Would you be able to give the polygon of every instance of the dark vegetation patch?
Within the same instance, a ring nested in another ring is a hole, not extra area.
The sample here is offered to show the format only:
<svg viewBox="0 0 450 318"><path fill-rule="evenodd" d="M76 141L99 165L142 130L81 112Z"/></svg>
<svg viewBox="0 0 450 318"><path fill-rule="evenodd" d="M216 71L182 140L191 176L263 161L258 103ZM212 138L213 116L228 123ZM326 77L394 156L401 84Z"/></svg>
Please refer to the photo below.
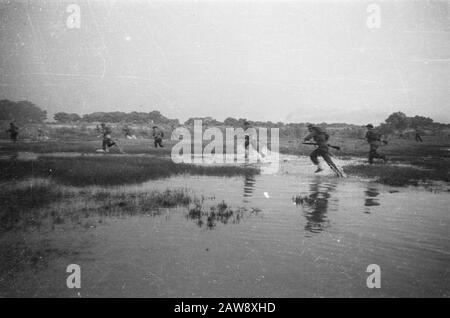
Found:
<svg viewBox="0 0 450 318"><path fill-rule="evenodd" d="M20 161L16 160L8 161L0 161L0 179L9 180L17 180L29 177L49 177L63 184L77 186L100 185L109 186L141 183L153 179L166 178L174 175L183 174L214 176L228 176L255 174L259 172L257 168L234 166L202 166L187 164L177 164L172 161L163 158L123 157L111 157L103 156L98 157L56 158L39 158L34 161Z"/></svg>
<svg viewBox="0 0 450 318"><path fill-rule="evenodd" d="M75 195L62 191L57 187L44 183L36 183L28 186L19 188L15 187L12 188L6 185L1 187L0 200L2 208L0 212L0 230L8 230L13 228L18 224L27 227L30 225L35 225L39 226L40 220L42 217L39 212L41 208L45 207L51 203L60 201L66 198L72 197Z"/></svg>
<svg viewBox="0 0 450 318"><path fill-rule="evenodd" d="M209 208L204 207L200 202L196 202L194 206L190 208L186 218L192 220L200 227L206 226L207 229L213 229L219 224L226 224L230 223L235 224L239 223L245 216L252 215L256 215L260 210L256 208L233 208L229 206L223 201L218 204Z"/></svg>
<svg viewBox="0 0 450 318"><path fill-rule="evenodd" d="M208 208L204 204L204 200L214 200L213 198L197 197L186 189L168 189L164 191L140 192L128 192L87 190L65 189L63 186L48 182L34 181L33 186L26 186L4 187L0 198L3 206L0 212L0 238L11 230L52 229L61 224L66 224L70 226L82 226L86 228L95 227L109 217L127 217L137 215L153 216L160 215L164 208L187 207L187 218L195 221L200 227L205 225L212 230L217 224L237 223L243 218L245 213L249 214L258 213L258 209L237 208L233 209L223 201L218 204Z"/></svg>
<svg viewBox="0 0 450 318"><path fill-rule="evenodd" d="M179 206L187 206L196 199L184 189L136 193L112 193L104 191L94 193L85 191L75 192L63 191L61 186L48 183L37 183L31 187L11 188L3 187L1 194L2 209L0 213L0 230L3 232L15 229L40 228L46 221L52 226L65 223L69 220L79 224L80 219L99 216L115 216L145 214L157 214L159 208L169 208ZM51 206L54 202L58 206Z"/></svg>
<svg viewBox="0 0 450 318"><path fill-rule="evenodd" d="M172 208L178 206L186 206L197 199L185 190L183 189L178 189L172 190L168 189L162 192L155 191L147 193L148 192L138 193L112 193L103 191L95 193L92 197L93 200L97 202L97 205L93 205L93 210L100 212L102 214L113 214L117 212L123 212L130 214L150 213L154 214L160 208Z"/></svg>
<svg viewBox="0 0 450 318"><path fill-rule="evenodd" d="M0 142L2 148L2 152L12 153L18 151L39 153L44 154L48 153L71 152L90 154L95 153L97 149L101 148L102 140L98 138L95 140L90 141L80 140L59 140L37 141L23 141L18 142L14 145L9 142ZM172 141L167 141L164 148L154 148L152 140L124 140L120 139L118 142L127 154L151 154L163 156L163 155L167 156L171 154L171 145L175 143ZM110 153L119 153L117 147L110 147Z"/></svg>

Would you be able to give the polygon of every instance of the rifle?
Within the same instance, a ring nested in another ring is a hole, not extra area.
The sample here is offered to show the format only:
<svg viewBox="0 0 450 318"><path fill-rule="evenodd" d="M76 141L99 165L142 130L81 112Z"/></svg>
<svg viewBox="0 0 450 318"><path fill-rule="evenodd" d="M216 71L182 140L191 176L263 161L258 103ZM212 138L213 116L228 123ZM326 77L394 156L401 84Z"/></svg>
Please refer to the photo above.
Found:
<svg viewBox="0 0 450 318"><path fill-rule="evenodd" d="M328 146L337 150L340 150L340 147L339 146L335 146L328 144ZM310 145L319 145L316 143L312 143L304 142L301 144Z"/></svg>

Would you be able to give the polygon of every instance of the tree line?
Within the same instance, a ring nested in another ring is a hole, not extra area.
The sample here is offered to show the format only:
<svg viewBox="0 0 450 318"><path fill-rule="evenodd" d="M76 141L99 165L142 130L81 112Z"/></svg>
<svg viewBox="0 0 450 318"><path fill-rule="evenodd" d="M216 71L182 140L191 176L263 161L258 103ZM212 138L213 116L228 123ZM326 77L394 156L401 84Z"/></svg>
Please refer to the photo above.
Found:
<svg viewBox="0 0 450 318"><path fill-rule="evenodd" d="M89 123L96 122L119 123L133 123L138 124L155 123L171 125L178 126L180 122L176 119L170 119L164 116L158 111L152 111L148 113L144 112L132 112L128 113L116 111L117 112L95 112L87 114L81 116L75 113L71 113L59 112L54 115L54 120L59 123L75 123L80 122Z"/></svg>
<svg viewBox="0 0 450 318"><path fill-rule="evenodd" d="M149 112L97 112L90 113L82 116L76 113L57 112L52 118L59 123L84 123L101 122L114 123L159 124L166 125L174 127L180 124L178 120L167 118L158 111L156 110ZM386 118L385 122L376 127L384 134L401 133L413 129L433 129L450 128L450 124L443 124L435 122L431 118L417 115L413 117L409 117L402 112L398 111L393 113ZM24 123L41 123L47 119L47 112L43 110L30 101L12 101L5 99L0 101L0 120L7 121L12 121ZM307 123L288 123L265 121L249 121L252 125L260 127L275 128L282 128L287 133L295 135L300 134L305 127ZM201 119L204 126L224 126L241 127L247 119L243 118L237 118L228 117L223 122L210 117L201 117L196 118L190 118L183 123L188 126L193 125L195 119ZM322 123L321 126L333 129L357 129L361 126L340 123L330 124Z"/></svg>
<svg viewBox="0 0 450 318"><path fill-rule="evenodd" d="M4 120L17 122L34 123L40 123L47 119L47 112L41 109L37 106L31 102L27 101L18 101L16 102L5 99L0 101L0 120Z"/></svg>
<svg viewBox="0 0 450 318"><path fill-rule="evenodd" d="M410 130L436 129L445 128L449 128L450 124L443 124L435 122L431 118L417 115L413 117L409 117L401 111L399 111L391 114L379 127L380 131L385 134L400 133Z"/></svg>

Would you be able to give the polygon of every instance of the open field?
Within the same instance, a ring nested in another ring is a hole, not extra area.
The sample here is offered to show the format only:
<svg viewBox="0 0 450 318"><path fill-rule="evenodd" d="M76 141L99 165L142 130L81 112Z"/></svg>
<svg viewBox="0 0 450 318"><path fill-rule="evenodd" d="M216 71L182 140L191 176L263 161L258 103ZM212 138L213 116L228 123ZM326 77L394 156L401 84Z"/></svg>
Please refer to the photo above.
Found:
<svg viewBox="0 0 450 318"><path fill-rule="evenodd" d="M154 148L150 139L131 140L121 139L119 141L124 151L131 156L115 157L99 154L90 157L72 158L41 158L32 164L24 162L0 162L3 167L1 174L2 178L30 175L32 165L35 176L52 176L62 182L78 184L88 183L111 184L142 182L150 178L165 177L179 173L185 173L190 171L194 174L204 174L231 175L239 172L239 168L233 167L198 167L183 165L177 165L170 161L171 148L178 141L164 140L164 148ZM385 154L389 160L388 165L376 164L372 166L359 164L345 167L345 172L350 175L374 178L380 182L392 185L413 185L420 181L432 180L449 181L450 151L450 141L448 136L424 136L424 143L418 143L411 139L392 138L387 145L379 148L379 152ZM93 155L100 145L102 141L74 141L52 140L50 141L21 141L14 145L7 141L0 141L0 155L11 154L17 151L46 154L57 153L76 153ZM354 157L366 158L369 146L364 140L337 136L331 137L330 144L342 147L339 151L331 149L332 154L337 157L343 159ZM281 138L279 148L281 154L307 156L315 147L301 144L301 140L290 138ZM154 158L139 158L132 155L152 156ZM118 154L118 149L113 147L110 154ZM402 164L409 165L409 167L397 166ZM204 141L203 146L208 143Z"/></svg>
<svg viewBox="0 0 450 318"><path fill-rule="evenodd" d="M388 145L381 147L380 151L394 158L409 156L413 157L428 156L437 156L446 155L450 146L450 137L445 135L423 136L424 143L416 143L413 138L390 138ZM63 152L79 152L92 153L101 146L101 139L97 138L93 140L85 140L82 138L68 140L62 139L53 139L45 141L20 140L15 146L7 139L0 140L0 151L27 151L40 153ZM118 138L118 140L126 152L132 154L144 153L148 154L169 155L171 147L179 142L165 138L163 143L166 147L157 149L153 148L153 139L143 139L131 140ZM341 147L341 151L334 153L339 156L366 156L368 151L368 146L366 140L362 139L346 137L337 134L330 137L330 144ZM279 145L280 153L299 155L307 155L311 152L312 146L305 145L301 144L302 138L284 137L280 137L280 143ZM208 142L204 140L203 144L206 145Z"/></svg>

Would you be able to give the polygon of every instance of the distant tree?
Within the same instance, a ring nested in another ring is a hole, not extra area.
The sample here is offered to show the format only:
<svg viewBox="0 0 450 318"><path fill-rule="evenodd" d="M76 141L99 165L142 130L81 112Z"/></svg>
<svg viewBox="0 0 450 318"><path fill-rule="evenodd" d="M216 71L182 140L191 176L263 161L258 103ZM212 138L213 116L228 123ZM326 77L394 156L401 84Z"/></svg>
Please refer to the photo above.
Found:
<svg viewBox="0 0 450 318"><path fill-rule="evenodd" d="M385 120L385 124L380 125L380 129L387 133L392 133L396 131L402 134L408 129L416 129L426 127L437 127L440 123L434 123L432 118L417 115L413 117L407 117L404 113L400 112L394 112Z"/></svg>
<svg viewBox="0 0 450 318"><path fill-rule="evenodd" d="M93 112L95 113L86 114L82 116L82 121L87 122L99 122L103 121L103 114L105 113L99 112Z"/></svg>
<svg viewBox="0 0 450 318"><path fill-rule="evenodd" d="M416 115L416 116L410 118L410 127L416 129L420 127L424 127L431 126L433 123L433 119L426 117Z"/></svg>
<svg viewBox="0 0 450 318"><path fill-rule="evenodd" d="M127 115L127 120L125 121L132 123L144 123L148 122L148 117L149 117L148 113L138 112L135 111L128 114Z"/></svg>
<svg viewBox="0 0 450 318"><path fill-rule="evenodd" d="M384 135L389 135L393 133L394 133L394 128L390 125L386 123L382 123L381 125L377 127L379 133L383 134Z"/></svg>
<svg viewBox="0 0 450 318"><path fill-rule="evenodd" d="M238 121L238 126L243 126L245 122L248 122L246 121L250 122L251 125L253 123L245 118L239 118Z"/></svg>
<svg viewBox="0 0 450 318"><path fill-rule="evenodd" d="M16 102L4 99L0 101L0 120L6 120L23 122L34 123L40 123L47 118L47 113L31 102L27 101L20 101Z"/></svg>
<svg viewBox="0 0 450 318"><path fill-rule="evenodd" d="M402 112L398 112L392 113L385 121L391 128L397 130L401 132L408 128L410 123L410 119Z"/></svg>
<svg viewBox="0 0 450 318"><path fill-rule="evenodd" d="M170 119L164 116L158 111L153 111L148 113L142 112L133 112L129 113L119 112L96 112L88 114L83 115L82 120L84 122L102 122L117 123L124 122L122 123L157 124L162 124L178 126L180 122L176 119Z"/></svg>
<svg viewBox="0 0 450 318"><path fill-rule="evenodd" d="M202 120L202 125L209 126L219 126L223 125L223 123L211 117L195 117L193 118L189 118L184 124L189 126L194 124L194 120Z"/></svg>
<svg viewBox="0 0 450 318"><path fill-rule="evenodd" d="M239 125L239 121L237 119L230 117L229 117L224 120L224 125L229 126L237 126Z"/></svg>
<svg viewBox="0 0 450 318"><path fill-rule="evenodd" d="M163 122L165 117L159 112L161 111L153 111L148 113L148 118L154 122Z"/></svg>
<svg viewBox="0 0 450 318"><path fill-rule="evenodd" d="M59 122L60 123L65 123L78 122L82 119L81 118L78 114L74 113L57 112L59 113L55 113L53 117L55 121Z"/></svg>
<svg viewBox="0 0 450 318"><path fill-rule="evenodd" d="M105 122L116 123L124 121L126 121L126 113L122 112L96 112L92 113L83 115L82 120L86 122Z"/></svg>

